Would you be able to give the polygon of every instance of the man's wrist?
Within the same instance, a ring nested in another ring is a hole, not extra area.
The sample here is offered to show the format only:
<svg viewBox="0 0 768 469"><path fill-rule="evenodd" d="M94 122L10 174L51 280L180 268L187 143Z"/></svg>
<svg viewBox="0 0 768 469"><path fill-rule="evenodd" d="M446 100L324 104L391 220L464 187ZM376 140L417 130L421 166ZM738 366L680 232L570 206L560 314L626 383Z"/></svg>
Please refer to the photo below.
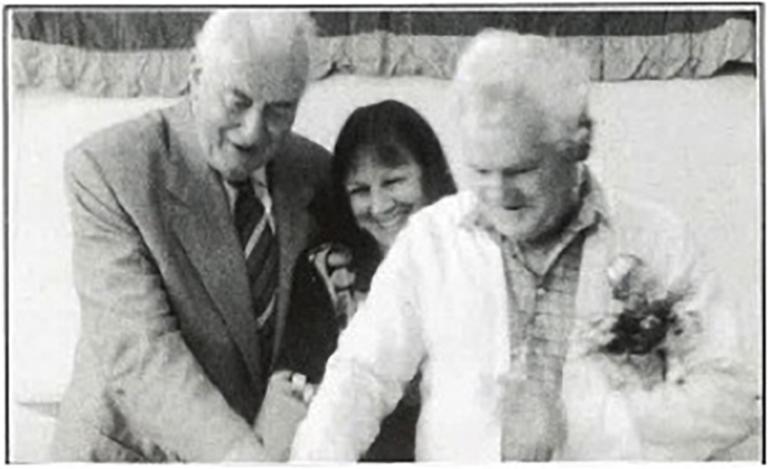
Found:
<svg viewBox="0 0 768 469"><path fill-rule="evenodd" d="M224 462L254 462L267 460L265 451L261 440L254 431L249 431L236 441L224 455Z"/></svg>

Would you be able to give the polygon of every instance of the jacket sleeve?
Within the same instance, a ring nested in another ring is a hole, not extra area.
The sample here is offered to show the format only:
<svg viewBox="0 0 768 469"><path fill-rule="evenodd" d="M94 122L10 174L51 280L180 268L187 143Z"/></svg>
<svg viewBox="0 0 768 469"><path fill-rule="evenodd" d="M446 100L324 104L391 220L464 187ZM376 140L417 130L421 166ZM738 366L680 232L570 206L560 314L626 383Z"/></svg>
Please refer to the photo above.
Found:
<svg viewBox="0 0 768 469"><path fill-rule="evenodd" d="M218 461L233 449L238 455L261 454L260 442L246 421L230 408L221 393L209 380L184 341L166 295L161 275L137 228L125 211L92 155L82 150L75 150L68 155L65 170L65 179L74 235L74 278L82 309L81 344L92 359L91 370L104 387L103 394L127 421L120 424L139 432L139 437L155 442L165 451L188 461Z"/></svg>
<svg viewBox="0 0 768 469"><path fill-rule="evenodd" d="M311 383L319 383L322 379L327 359L336 348L338 336L338 327L334 320L335 315L329 294L323 280L310 261L306 251L299 256L293 271L293 285L281 350L278 357L276 368L299 372L305 375Z"/></svg>
<svg viewBox="0 0 768 469"><path fill-rule="evenodd" d="M707 263L705 253L697 249L691 234L679 223L671 229L671 239L660 245L668 248L665 264L669 275L666 281L670 291L682 291L683 297L673 309L681 321L682 333L669 348L667 380L649 390L630 388L625 392L629 412L634 420L644 458L656 460L703 460L711 457L714 452L728 448L742 441L757 429L758 421L758 373L749 366L741 346L745 332L740 326L739 313L723 296L717 276Z"/></svg>
<svg viewBox="0 0 768 469"><path fill-rule="evenodd" d="M414 286L417 267L414 262L412 234L407 227L401 234L374 276L370 294L339 338L338 348L328 361L324 378L293 443L291 459L295 461L357 461L368 448L378 433L381 421L393 410L400 399L407 384L413 377L424 354L424 348Z"/></svg>

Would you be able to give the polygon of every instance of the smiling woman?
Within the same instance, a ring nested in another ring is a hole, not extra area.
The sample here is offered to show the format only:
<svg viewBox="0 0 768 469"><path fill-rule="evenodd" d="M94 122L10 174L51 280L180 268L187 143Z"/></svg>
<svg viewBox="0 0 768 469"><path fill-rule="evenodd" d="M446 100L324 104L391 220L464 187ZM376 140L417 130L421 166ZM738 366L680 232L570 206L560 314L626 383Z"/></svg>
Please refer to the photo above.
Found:
<svg viewBox="0 0 768 469"><path fill-rule="evenodd" d="M426 204L427 200L421 184L421 169L408 150L392 146L384 148L390 152L379 152L373 147L365 147L360 149L356 160L348 175L346 185L353 214L359 226L373 236L377 242L381 251L386 252L397 234L404 225L411 214Z"/></svg>
<svg viewBox="0 0 768 469"><path fill-rule="evenodd" d="M300 256L294 271L294 285L282 350L268 396L291 391L283 381L287 370L305 375L310 385L322 381L326 361L336 348L338 337L366 296L374 272L388 249L413 213L456 190L441 146L431 127L414 109L400 102L389 100L356 109L344 124L335 145L332 172L334 206L339 213L322 217L329 227L324 236ZM383 423L379 435L363 459L369 461L413 461L415 426L419 414L418 375L399 405ZM286 459L295 427L276 438L264 437L267 450L277 460ZM297 410L297 405L285 404L290 395L279 398L265 400L263 415L282 415L281 421L299 422L304 415L285 419L286 409L275 410L269 406L282 406Z"/></svg>

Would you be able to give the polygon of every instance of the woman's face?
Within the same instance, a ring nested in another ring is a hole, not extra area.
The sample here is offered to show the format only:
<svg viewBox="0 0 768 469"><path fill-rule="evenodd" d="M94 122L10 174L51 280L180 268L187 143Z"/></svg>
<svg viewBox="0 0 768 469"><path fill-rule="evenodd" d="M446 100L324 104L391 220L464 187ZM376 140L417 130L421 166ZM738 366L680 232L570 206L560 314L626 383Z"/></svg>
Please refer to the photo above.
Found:
<svg viewBox="0 0 768 469"><path fill-rule="evenodd" d="M372 147L363 147L356 152L353 165L346 179L345 184L353 214L359 227L367 231L375 238L382 250L386 251L392 244L396 236L411 215L427 203L421 182L422 171L409 151L399 148L396 155L389 155L386 165Z"/></svg>

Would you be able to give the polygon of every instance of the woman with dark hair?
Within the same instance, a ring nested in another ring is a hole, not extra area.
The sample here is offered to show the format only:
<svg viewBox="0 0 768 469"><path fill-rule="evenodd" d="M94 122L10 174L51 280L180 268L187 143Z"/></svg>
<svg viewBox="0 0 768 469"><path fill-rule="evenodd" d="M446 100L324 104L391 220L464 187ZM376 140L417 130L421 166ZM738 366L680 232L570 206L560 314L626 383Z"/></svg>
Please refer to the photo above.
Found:
<svg viewBox="0 0 768 469"><path fill-rule="evenodd" d="M326 361L336 348L338 337L365 298L374 272L412 213L444 196L456 192L455 186L439 141L428 123L411 107L393 99L356 109L343 126L334 149L330 192L335 213L322 213L318 218L325 221L323 236L299 257L294 270L294 285L282 344L276 367L279 371L271 381L271 388L290 381L294 390L310 389L322 380ZM383 422L378 436L362 460L368 461L413 461L415 429L419 411L418 375L394 411ZM294 427L283 434L293 435Z"/></svg>

